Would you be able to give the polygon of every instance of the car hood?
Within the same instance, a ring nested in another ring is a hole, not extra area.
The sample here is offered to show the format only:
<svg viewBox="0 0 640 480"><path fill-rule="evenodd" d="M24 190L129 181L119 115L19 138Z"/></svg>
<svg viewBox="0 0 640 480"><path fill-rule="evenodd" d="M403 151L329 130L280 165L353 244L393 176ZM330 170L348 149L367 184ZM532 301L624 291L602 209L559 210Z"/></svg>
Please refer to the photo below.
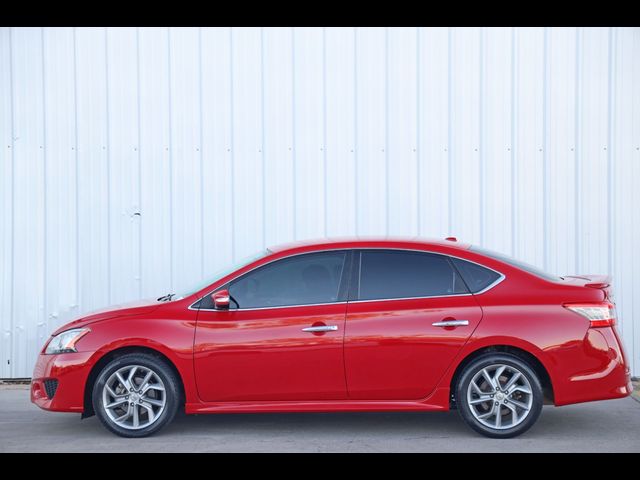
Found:
<svg viewBox="0 0 640 480"><path fill-rule="evenodd" d="M63 325L53 332L52 335L56 335L61 332L74 328L79 328L101 320L109 319L115 317L126 317L151 312L159 307L164 303L155 299L146 299L134 301L112 306L87 313L82 316Z"/></svg>

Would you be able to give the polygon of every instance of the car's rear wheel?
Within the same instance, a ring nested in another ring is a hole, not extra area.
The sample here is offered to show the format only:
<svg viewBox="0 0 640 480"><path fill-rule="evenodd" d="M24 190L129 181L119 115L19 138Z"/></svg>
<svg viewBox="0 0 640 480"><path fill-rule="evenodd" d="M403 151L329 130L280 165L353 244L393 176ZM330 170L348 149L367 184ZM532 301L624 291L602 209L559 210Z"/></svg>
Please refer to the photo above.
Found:
<svg viewBox="0 0 640 480"><path fill-rule="evenodd" d="M172 370L165 361L152 355L141 353L131 353L116 358L106 365L100 373L94 385L92 396L94 411L104 426L112 432L125 437L143 437L156 432L172 421L177 411L180 400L180 391L178 382Z"/></svg>
<svg viewBox="0 0 640 480"><path fill-rule="evenodd" d="M479 433L492 438L509 438L522 434L535 423L541 411L543 403L543 396L541 384L534 370L524 361L515 355L490 353L479 357L464 368L458 380L455 395L457 408L466 423Z"/></svg>

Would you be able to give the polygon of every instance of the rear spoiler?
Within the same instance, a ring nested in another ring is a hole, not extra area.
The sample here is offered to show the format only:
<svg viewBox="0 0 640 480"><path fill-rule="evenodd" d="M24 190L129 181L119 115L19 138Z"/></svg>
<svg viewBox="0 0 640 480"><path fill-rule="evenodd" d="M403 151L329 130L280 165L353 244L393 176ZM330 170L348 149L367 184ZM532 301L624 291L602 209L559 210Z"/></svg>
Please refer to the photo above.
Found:
<svg viewBox="0 0 640 480"><path fill-rule="evenodd" d="M567 277L583 279L587 281L583 286L586 287L600 289L604 289L610 286L613 278L609 275L570 275Z"/></svg>

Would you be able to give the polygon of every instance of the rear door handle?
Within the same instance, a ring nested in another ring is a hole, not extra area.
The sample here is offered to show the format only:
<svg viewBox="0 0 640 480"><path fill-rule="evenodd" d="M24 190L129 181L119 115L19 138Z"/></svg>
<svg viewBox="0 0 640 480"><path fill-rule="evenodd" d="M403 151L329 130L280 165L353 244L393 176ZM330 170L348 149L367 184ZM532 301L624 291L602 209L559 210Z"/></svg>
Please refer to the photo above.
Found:
<svg viewBox="0 0 640 480"><path fill-rule="evenodd" d="M435 322L431 325L438 327L450 327L465 326L469 325L469 321L467 320L447 320L445 321Z"/></svg>
<svg viewBox="0 0 640 480"><path fill-rule="evenodd" d="M335 325L322 325L320 326L314 326L303 328L302 327L302 331L307 332L320 332L337 331L339 326Z"/></svg>

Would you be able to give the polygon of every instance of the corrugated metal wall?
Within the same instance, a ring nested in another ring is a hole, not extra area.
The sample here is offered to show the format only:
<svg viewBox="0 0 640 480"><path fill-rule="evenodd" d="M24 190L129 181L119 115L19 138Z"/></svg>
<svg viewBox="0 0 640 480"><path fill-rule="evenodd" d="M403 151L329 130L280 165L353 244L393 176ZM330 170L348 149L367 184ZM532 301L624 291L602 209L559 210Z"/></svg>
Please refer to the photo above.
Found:
<svg viewBox="0 0 640 480"><path fill-rule="evenodd" d="M640 369L640 28L561 28L306 28L118 29L0 28L0 377L29 377L37 351L54 328L81 313L107 305L178 290L230 261L268 245L301 238L353 234L450 235L502 251L557 273L613 273L624 339L637 375Z"/></svg>

